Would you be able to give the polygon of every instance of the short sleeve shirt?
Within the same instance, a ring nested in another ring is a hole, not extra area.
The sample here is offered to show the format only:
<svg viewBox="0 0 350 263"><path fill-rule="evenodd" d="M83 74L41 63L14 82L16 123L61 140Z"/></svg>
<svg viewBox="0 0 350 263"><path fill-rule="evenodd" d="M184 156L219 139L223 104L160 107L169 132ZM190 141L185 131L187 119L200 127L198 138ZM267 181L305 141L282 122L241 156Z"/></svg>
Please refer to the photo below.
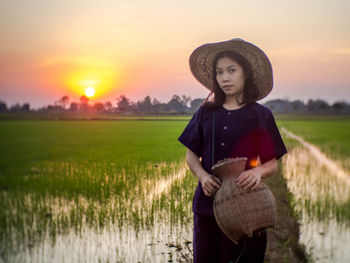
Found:
<svg viewBox="0 0 350 263"><path fill-rule="evenodd" d="M267 108L257 103L252 103L235 110L228 110L223 107L213 110L209 110L202 106L197 110L188 124L178 139L185 146L201 158L201 164L206 171L211 174L211 166L218 161L225 158L244 157L248 158L246 169L254 167L258 158L262 164L274 158L278 159L282 157L287 151L279 132L271 111ZM213 197L206 197L199 180L193 200L193 211L200 214L213 215Z"/></svg>

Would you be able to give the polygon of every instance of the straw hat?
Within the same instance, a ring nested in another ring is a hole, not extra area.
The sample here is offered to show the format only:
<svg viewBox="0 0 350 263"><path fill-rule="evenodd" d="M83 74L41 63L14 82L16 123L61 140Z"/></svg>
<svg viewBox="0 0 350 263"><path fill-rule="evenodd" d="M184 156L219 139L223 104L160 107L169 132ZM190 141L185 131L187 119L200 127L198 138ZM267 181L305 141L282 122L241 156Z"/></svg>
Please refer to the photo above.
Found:
<svg viewBox="0 0 350 263"><path fill-rule="evenodd" d="M259 92L258 101L266 96L267 96L272 89L273 85L273 75L271 63L263 51L256 46L239 38L234 38L234 39L227 41L215 43L208 43L201 46L194 50L189 59L190 67L192 73L196 79L208 89L212 91L213 79L215 76L215 72L213 72L212 66L213 60L218 53L222 51L234 51L247 59L251 66L253 77L253 81Z"/></svg>

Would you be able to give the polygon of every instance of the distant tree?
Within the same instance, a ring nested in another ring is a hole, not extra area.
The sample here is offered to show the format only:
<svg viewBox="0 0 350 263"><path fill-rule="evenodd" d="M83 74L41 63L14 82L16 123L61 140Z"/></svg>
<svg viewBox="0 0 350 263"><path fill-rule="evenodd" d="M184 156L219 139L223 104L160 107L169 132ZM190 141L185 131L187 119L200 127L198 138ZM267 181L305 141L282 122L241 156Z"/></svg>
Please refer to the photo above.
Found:
<svg viewBox="0 0 350 263"><path fill-rule="evenodd" d="M309 99L307 103L307 110L310 111L315 111L316 110L316 106L314 101L311 99Z"/></svg>
<svg viewBox="0 0 350 263"><path fill-rule="evenodd" d="M107 112L112 112L113 108L113 106L111 102L109 101L108 101L104 103L104 107Z"/></svg>
<svg viewBox="0 0 350 263"><path fill-rule="evenodd" d="M56 105L48 105L46 110L50 112L52 112L57 113L62 112L63 108L59 105L55 104Z"/></svg>
<svg viewBox="0 0 350 263"><path fill-rule="evenodd" d="M176 95L173 95L172 99L169 101L167 106L168 110L168 111L172 112L183 113L188 111L188 107L187 106L183 104L183 101L180 96Z"/></svg>
<svg viewBox="0 0 350 263"><path fill-rule="evenodd" d="M29 112L30 110L30 104L28 103L24 103L21 108L21 111L24 112Z"/></svg>
<svg viewBox="0 0 350 263"><path fill-rule="evenodd" d="M97 112L104 112L105 108L104 109L104 104L99 102L96 102L93 106L93 110Z"/></svg>
<svg viewBox="0 0 350 263"><path fill-rule="evenodd" d="M275 100L270 100L264 103L264 105L270 109L271 111L281 113L285 113L290 112L293 110L293 106L292 105L289 101L290 100L283 99L285 100L277 99L273 99Z"/></svg>
<svg viewBox="0 0 350 263"><path fill-rule="evenodd" d="M142 112L151 112L152 110L152 105L153 107L152 102L150 96L146 96L143 100L139 101L136 103L136 107L137 111Z"/></svg>
<svg viewBox="0 0 350 263"><path fill-rule="evenodd" d="M136 111L136 107L137 107L136 103L130 100L129 102L130 104L130 111L135 112Z"/></svg>
<svg viewBox="0 0 350 263"><path fill-rule="evenodd" d="M155 105L161 104L161 103L158 99L154 98L153 97L152 103L153 107Z"/></svg>
<svg viewBox="0 0 350 263"><path fill-rule="evenodd" d="M132 111L132 107L131 102L126 96L122 95L118 98L117 99L117 110L120 112L128 112Z"/></svg>
<svg viewBox="0 0 350 263"><path fill-rule="evenodd" d="M329 109L330 107L328 103L326 101L318 99L319 100L317 100L314 102L317 110L320 111L325 111Z"/></svg>
<svg viewBox="0 0 350 263"><path fill-rule="evenodd" d="M88 104L89 100L89 98L84 95L80 97L80 103L83 104Z"/></svg>
<svg viewBox="0 0 350 263"><path fill-rule="evenodd" d="M203 103L205 99L198 98L191 101L191 107L192 111L194 111L199 108L199 106Z"/></svg>
<svg viewBox="0 0 350 263"><path fill-rule="evenodd" d="M7 106L5 102L1 101L0 102L0 112L6 112L7 110Z"/></svg>
<svg viewBox="0 0 350 263"><path fill-rule="evenodd" d="M164 109L166 108L166 104L161 103L160 101L155 98L152 101L152 110L153 112L157 112L157 113L165 111Z"/></svg>
<svg viewBox="0 0 350 263"><path fill-rule="evenodd" d="M20 112L21 111L21 107L19 103L17 103L15 104L10 107L10 111L13 112Z"/></svg>
<svg viewBox="0 0 350 263"><path fill-rule="evenodd" d="M180 103L181 103L181 97L175 94L174 94L171 99L170 101L176 101Z"/></svg>
<svg viewBox="0 0 350 263"><path fill-rule="evenodd" d="M333 103L332 108L334 111L339 112L344 111L347 107L347 103L344 101L337 101Z"/></svg>
<svg viewBox="0 0 350 263"><path fill-rule="evenodd" d="M181 103L185 106L188 107L191 105L191 98L190 96L182 95Z"/></svg>
<svg viewBox="0 0 350 263"><path fill-rule="evenodd" d="M299 112L306 111L306 106L303 102L299 100L297 100L290 102L290 103L292 107L292 109L295 113L296 111Z"/></svg>
<svg viewBox="0 0 350 263"><path fill-rule="evenodd" d="M89 110L89 104L88 106L89 99L90 98L88 98L84 95L80 97L80 110L85 111Z"/></svg>
<svg viewBox="0 0 350 263"><path fill-rule="evenodd" d="M77 111L79 108L79 104L75 102L72 102L71 104L70 102L70 106L69 110L73 112Z"/></svg>
<svg viewBox="0 0 350 263"><path fill-rule="evenodd" d="M143 103L146 107L150 107L151 109L152 103L150 96L146 96L143 101Z"/></svg>
<svg viewBox="0 0 350 263"><path fill-rule="evenodd" d="M66 109L66 108L69 104L70 99L69 98L66 94L65 96L61 97L58 102L60 106L64 109Z"/></svg>

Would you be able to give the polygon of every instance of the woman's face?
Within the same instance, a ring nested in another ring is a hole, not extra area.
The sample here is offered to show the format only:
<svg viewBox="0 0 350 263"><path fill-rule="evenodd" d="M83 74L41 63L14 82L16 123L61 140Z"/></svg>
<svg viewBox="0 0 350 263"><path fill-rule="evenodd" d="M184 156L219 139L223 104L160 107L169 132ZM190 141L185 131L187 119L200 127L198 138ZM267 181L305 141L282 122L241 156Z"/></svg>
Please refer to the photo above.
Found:
<svg viewBox="0 0 350 263"><path fill-rule="evenodd" d="M241 93L243 94L243 90L245 82L245 76L242 67L235 61L228 57L223 57L218 60L216 66L216 79L219 86L226 96L235 96Z"/></svg>

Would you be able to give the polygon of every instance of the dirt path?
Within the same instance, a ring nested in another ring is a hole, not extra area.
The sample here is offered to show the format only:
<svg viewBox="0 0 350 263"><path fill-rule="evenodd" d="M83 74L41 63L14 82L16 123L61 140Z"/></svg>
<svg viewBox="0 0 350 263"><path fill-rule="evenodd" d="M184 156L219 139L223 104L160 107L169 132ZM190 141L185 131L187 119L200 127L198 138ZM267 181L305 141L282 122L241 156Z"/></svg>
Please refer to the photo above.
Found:
<svg viewBox="0 0 350 263"><path fill-rule="evenodd" d="M342 180L349 188L350 186L350 174L339 166L336 162L328 157L316 146L306 141L301 137L294 134L283 127L281 128L282 132L289 137L296 140L309 150L312 155L328 169L330 173L329 174L336 176Z"/></svg>

